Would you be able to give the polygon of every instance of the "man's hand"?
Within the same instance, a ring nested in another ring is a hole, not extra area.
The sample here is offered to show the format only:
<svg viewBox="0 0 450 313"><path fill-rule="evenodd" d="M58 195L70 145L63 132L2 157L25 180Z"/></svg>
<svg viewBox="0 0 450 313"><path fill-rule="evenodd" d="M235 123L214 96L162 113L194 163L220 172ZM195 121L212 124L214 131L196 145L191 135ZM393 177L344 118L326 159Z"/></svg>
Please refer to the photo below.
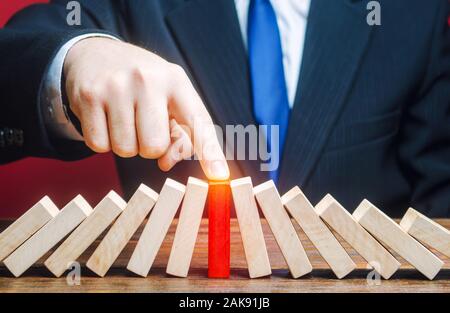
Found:
<svg viewBox="0 0 450 313"><path fill-rule="evenodd" d="M190 156L195 152L207 177L214 180L220 180L229 178L229 169L215 133L212 120L184 70L179 66L168 62L151 52L129 44L104 38L90 38L81 41L74 45L67 55L64 67L66 78L66 89L71 109L81 122L83 136L88 147L97 152L106 152L111 150L121 157L132 157L138 154L144 158L157 159L160 168L165 171L170 170L179 161Z"/></svg>

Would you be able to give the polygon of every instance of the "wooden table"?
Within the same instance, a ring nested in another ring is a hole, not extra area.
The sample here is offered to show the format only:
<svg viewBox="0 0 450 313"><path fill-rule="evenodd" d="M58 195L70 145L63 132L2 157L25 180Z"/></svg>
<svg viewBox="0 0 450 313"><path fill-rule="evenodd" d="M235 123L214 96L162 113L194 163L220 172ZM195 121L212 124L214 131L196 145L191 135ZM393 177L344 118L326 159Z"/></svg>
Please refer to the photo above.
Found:
<svg viewBox="0 0 450 313"><path fill-rule="evenodd" d="M343 241L343 245L357 264L358 269L342 280L338 280L331 271L316 250L295 223L299 235L315 270L310 275L297 279L291 279L285 262L266 222L262 220L266 241L273 270L272 277L257 279L249 279L238 226L236 220L231 220L231 279L207 279L207 219L202 222L188 278L180 278L170 277L165 274L165 270L177 221L175 220L172 225L148 277L144 278L134 276L125 269L128 259L135 246L142 228L136 233L105 278L98 278L83 266L81 272L81 286L69 286L66 281L66 277L58 278L53 278L43 265L44 258L20 278L14 278L5 267L0 266L0 293L7 292L190 292L254 292L258 293L269 292L336 292L340 293L361 292L450 292L450 261L441 255L437 254L445 263L444 268L432 282L428 280L401 259L402 267L390 280L381 280L379 285L367 283L367 277L370 270L366 269L367 263ZM98 241L78 260L83 264L92 252ZM436 221L449 229L450 219ZM4 229L11 221L0 221L0 230Z"/></svg>

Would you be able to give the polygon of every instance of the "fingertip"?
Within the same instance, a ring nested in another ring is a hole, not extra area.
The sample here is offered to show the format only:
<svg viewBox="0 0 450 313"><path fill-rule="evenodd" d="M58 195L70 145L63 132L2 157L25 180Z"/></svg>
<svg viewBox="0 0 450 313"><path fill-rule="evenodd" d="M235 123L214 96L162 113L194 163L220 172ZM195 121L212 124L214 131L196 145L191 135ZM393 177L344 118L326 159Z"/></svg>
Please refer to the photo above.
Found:
<svg viewBox="0 0 450 313"><path fill-rule="evenodd" d="M108 138L93 138L92 136L86 135L84 140L87 147L88 147L93 151L97 153L106 153L110 151L112 149Z"/></svg>
<svg viewBox="0 0 450 313"><path fill-rule="evenodd" d="M158 159L158 167L159 167L161 171L166 172L170 171L173 167L174 165L169 162L163 157L163 158Z"/></svg>

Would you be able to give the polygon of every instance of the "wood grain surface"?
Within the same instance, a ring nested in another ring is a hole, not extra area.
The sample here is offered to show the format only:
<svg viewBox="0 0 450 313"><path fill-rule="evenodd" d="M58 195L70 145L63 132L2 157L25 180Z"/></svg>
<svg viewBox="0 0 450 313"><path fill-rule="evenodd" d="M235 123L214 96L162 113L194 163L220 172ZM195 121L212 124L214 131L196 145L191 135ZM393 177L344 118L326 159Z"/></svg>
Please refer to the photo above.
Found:
<svg viewBox="0 0 450 313"><path fill-rule="evenodd" d="M292 279L282 255L265 220L261 220L273 272L271 277L256 279L248 279L248 272L237 221L234 218L231 222L231 279L207 279L207 220L202 220L188 278L178 278L167 275L165 271L176 227L177 219L173 222L157 256L148 277L142 278L128 272L125 268L142 230L142 225L115 262L112 268L104 278L99 278L83 265L98 244L99 239L79 258L82 265L81 286L68 286L65 275L56 279L43 265L44 257L19 278L14 278L3 265L0 265L0 292L192 292L332 292L344 293L353 292L450 292L450 260L436 251L436 255L444 261L444 266L434 280L430 281L399 257L402 267L388 280L381 279L379 285L367 283L367 277L370 270L366 269L368 263L344 242L344 247L357 265L357 269L341 280L336 279L333 273L309 240L294 222L294 224L314 269L312 273L298 279ZM449 230L450 219L435 220ZM13 221L0 221L0 230L4 229Z"/></svg>

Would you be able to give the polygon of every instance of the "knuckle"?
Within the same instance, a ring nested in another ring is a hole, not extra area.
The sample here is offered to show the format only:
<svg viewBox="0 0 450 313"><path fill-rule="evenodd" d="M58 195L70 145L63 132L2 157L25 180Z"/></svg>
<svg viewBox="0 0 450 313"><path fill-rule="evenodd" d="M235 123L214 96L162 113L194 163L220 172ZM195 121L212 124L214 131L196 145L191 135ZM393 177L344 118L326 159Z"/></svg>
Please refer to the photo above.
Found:
<svg viewBox="0 0 450 313"><path fill-rule="evenodd" d="M119 156L125 158L129 158L133 157L137 155L137 149L135 145L119 144L114 144L113 147L113 152Z"/></svg>
<svg viewBox="0 0 450 313"><path fill-rule="evenodd" d="M133 67L131 71L131 76L134 83L141 85L146 85L147 83L148 78L149 74L141 67Z"/></svg>
<svg viewBox="0 0 450 313"><path fill-rule="evenodd" d="M167 111L167 104L164 104L157 101L150 101L152 102L142 104L143 108L141 109L145 110L146 114L151 117L155 118L155 121L159 123L165 120L162 119L168 114Z"/></svg>
<svg viewBox="0 0 450 313"><path fill-rule="evenodd" d="M187 77L187 75L183 67L177 64L172 64L174 63L170 64L170 78L176 82L181 83L186 81Z"/></svg>
<svg viewBox="0 0 450 313"><path fill-rule="evenodd" d="M115 74L107 79L105 86L106 91L115 95L122 93L126 88L126 79L123 75L119 74Z"/></svg>
<svg viewBox="0 0 450 313"><path fill-rule="evenodd" d="M107 140L103 140L95 138L89 138L85 140L86 144L89 148L95 152L100 153L105 153L110 151L110 148L109 143Z"/></svg>
<svg viewBox="0 0 450 313"><path fill-rule="evenodd" d="M153 143L155 144L144 145L141 147L139 153L141 157L149 159L158 159L162 157L166 152L168 148L168 143Z"/></svg>
<svg viewBox="0 0 450 313"><path fill-rule="evenodd" d="M81 85L79 89L79 97L82 102L85 103L91 104L96 102L100 100L101 94L99 88L95 85L85 83L85 84Z"/></svg>

